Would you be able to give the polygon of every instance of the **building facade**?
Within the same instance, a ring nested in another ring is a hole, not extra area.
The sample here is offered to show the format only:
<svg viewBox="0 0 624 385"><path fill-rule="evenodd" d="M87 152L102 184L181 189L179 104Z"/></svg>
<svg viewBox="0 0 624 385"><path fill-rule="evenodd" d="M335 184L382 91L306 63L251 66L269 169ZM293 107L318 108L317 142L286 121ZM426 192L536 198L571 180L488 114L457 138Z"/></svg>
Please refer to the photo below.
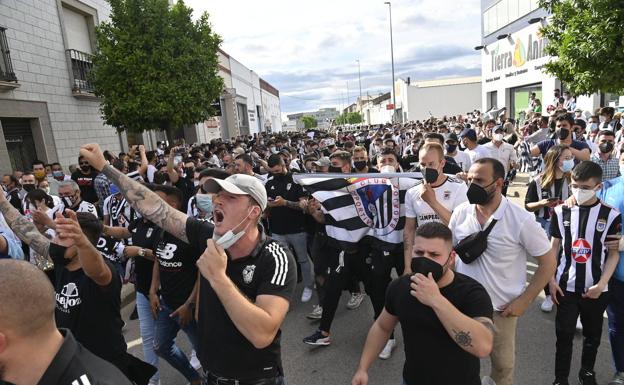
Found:
<svg viewBox="0 0 624 385"><path fill-rule="evenodd" d="M397 119L401 122L424 120L432 116L440 117L446 115L462 115L480 108L481 90L481 77L462 77L425 81L411 82L409 78L405 80L400 78L396 80L395 87L397 106Z"/></svg>
<svg viewBox="0 0 624 385"><path fill-rule="evenodd" d="M311 112L306 112L291 114L287 115L288 120L296 122L296 126L300 129L304 129L303 123L299 120L304 116L309 116L314 118L317 122L317 127L320 129L326 129L330 127L332 123L341 113L335 108L320 108L319 110Z"/></svg>
<svg viewBox="0 0 624 385"><path fill-rule="evenodd" d="M118 134L114 128L104 124L100 111L100 101L95 96L87 77L92 65L91 56L96 48L94 32L96 24L109 19L110 5L106 0L1 0L0 8L0 173L29 169L33 160L38 159L48 163L59 161L65 167L77 163L78 149L83 143L96 142L113 153L126 151L131 144L145 144L148 149L154 149L157 141L168 139L163 131L151 131L141 134ZM224 79L225 87L223 94L213 105L220 115L200 124L187 126L178 134L188 142L206 142L216 137L231 137L238 133L254 133L263 130L277 131L281 130L279 92L253 72L223 52L219 52L220 74Z"/></svg>
<svg viewBox="0 0 624 385"><path fill-rule="evenodd" d="M553 58L545 54L544 50L549 42L540 35L540 28L548 22L548 13L540 7L537 0L481 0L482 16L481 20L482 38L481 46L474 48L481 50L482 64L482 86L481 105L483 111L507 107L507 116L520 118L529 106L529 97L533 92L542 104L542 113L546 113L547 106L555 104L554 93L556 88L562 92L566 90L565 85L558 79L546 73L543 66ZM587 111L592 111L601 106L617 104L618 95L599 93L593 95L577 97L577 107Z"/></svg>

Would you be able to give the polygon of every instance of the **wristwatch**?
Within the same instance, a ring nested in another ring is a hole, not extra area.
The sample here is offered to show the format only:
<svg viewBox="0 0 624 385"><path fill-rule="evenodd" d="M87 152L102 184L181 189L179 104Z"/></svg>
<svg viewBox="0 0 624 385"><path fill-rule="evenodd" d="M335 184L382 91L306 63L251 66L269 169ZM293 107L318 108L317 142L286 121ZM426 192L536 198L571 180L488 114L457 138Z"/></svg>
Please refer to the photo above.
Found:
<svg viewBox="0 0 624 385"><path fill-rule="evenodd" d="M144 248L140 248L138 252L138 256L145 257L145 250Z"/></svg>

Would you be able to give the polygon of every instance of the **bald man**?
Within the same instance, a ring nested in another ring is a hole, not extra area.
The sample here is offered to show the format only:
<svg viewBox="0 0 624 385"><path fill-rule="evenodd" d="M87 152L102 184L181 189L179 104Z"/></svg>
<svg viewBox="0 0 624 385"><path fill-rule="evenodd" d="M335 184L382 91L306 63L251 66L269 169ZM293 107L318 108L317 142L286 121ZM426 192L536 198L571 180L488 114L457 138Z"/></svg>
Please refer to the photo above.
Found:
<svg viewBox="0 0 624 385"><path fill-rule="evenodd" d="M0 384L29 385L45 384L52 385L108 385L131 385L131 383L116 367L91 353L77 342L70 331L65 329L57 329L54 318L55 308L55 291L44 273L28 262L4 259L0 261L0 338Z"/></svg>

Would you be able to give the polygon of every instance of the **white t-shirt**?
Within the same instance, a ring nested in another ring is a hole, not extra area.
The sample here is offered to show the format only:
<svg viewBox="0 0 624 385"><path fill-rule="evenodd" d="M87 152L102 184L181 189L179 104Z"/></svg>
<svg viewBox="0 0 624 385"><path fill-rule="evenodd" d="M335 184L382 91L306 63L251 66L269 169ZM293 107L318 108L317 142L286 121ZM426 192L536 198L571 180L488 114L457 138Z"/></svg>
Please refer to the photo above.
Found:
<svg viewBox="0 0 624 385"><path fill-rule="evenodd" d="M426 202L422 200L421 195L424 183L420 183L411 188L407 191L405 199L406 217L412 218L416 218L418 227L429 222L442 222L438 215ZM434 188L436 200L451 212L459 205L467 200L467 186L463 181L449 176L443 184Z"/></svg>
<svg viewBox="0 0 624 385"><path fill-rule="evenodd" d="M149 183L153 183L154 179L154 175L157 171L157 168L153 165L149 164L147 168L147 178Z"/></svg>
<svg viewBox="0 0 624 385"><path fill-rule="evenodd" d="M536 221L534 215L503 197L499 206L487 223L482 227L477 219L476 206L466 202L454 209L449 225L453 235L454 246L461 240L472 234L485 229L489 225L492 218L497 220L487 239L487 248L483 254L470 264L465 264L457 257L456 262L456 271L469 276L483 285L490 296L495 310L500 311L524 291L527 275L526 261L528 256L538 257L546 254L550 249L550 243L544 231Z"/></svg>
<svg viewBox="0 0 624 385"><path fill-rule="evenodd" d="M464 172L468 172L469 169L472 163L470 157L467 153L463 151L457 150L455 155L447 155L452 157L455 161L457 165L461 167Z"/></svg>
<svg viewBox="0 0 624 385"><path fill-rule="evenodd" d="M97 209L92 203L82 200L78 207L72 209L75 213L83 212L90 213L97 217L98 217ZM65 205L61 202L60 204L47 211L48 216L53 219L55 218L55 213L58 212L64 213Z"/></svg>
<svg viewBox="0 0 624 385"><path fill-rule="evenodd" d="M491 157L490 153L487 148L481 145L477 145L474 149L470 150L470 149L463 150L469 157L471 164L475 162L477 160L481 158Z"/></svg>
<svg viewBox="0 0 624 385"><path fill-rule="evenodd" d="M502 142L500 146L496 146L493 141L484 145L490 153L490 157L499 160L503 164L506 175L509 170L510 162L518 163L517 155L515 149L510 143Z"/></svg>

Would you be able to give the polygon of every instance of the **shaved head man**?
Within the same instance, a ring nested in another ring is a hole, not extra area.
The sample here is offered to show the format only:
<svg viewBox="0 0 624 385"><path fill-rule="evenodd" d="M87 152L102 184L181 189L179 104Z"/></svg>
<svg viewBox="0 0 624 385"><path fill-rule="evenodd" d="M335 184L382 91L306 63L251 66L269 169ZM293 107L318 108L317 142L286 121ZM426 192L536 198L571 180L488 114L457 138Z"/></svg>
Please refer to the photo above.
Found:
<svg viewBox="0 0 624 385"><path fill-rule="evenodd" d="M57 329L54 318L55 308L55 290L44 273L28 262L4 259L0 261L0 337L0 383L5 382L16 385L35 385L39 383L66 385L74 383L90 383L131 385L118 369L94 355L77 343L69 331ZM50 366L55 370L47 370Z"/></svg>

